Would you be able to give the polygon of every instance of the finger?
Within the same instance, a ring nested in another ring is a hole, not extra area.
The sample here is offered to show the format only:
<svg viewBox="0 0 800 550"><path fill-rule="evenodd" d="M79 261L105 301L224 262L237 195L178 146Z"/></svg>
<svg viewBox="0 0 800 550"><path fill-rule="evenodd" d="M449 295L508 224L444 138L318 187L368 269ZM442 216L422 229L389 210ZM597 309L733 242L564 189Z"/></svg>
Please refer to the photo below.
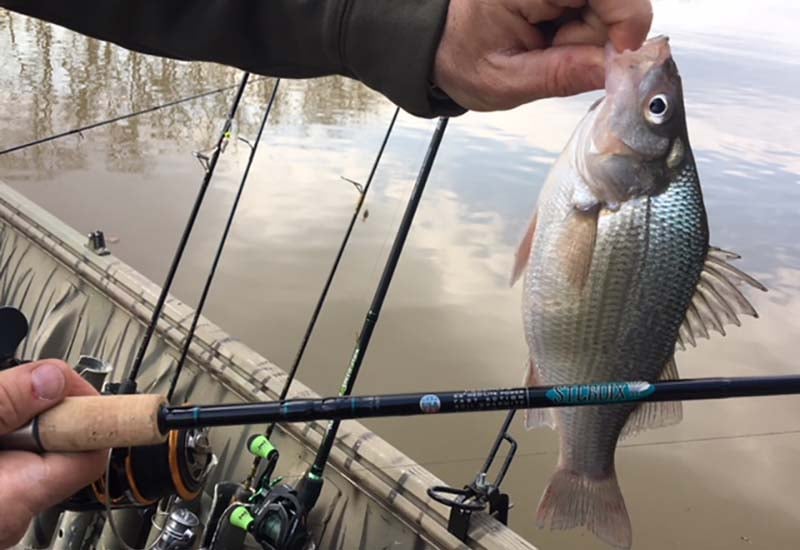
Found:
<svg viewBox="0 0 800 550"><path fill-rule="evenodd" d="M557 1L559 0L512 0L509 6L526 19L529 24L533 25L545 21L549 21L560 17L564 12L566 7L573 7L568 4L575 4L584 5L586 0Z"/></svg>
<svg viewBox="0 0 800 550"><path fill-rule="evenodd" d="M499 91L505 96L506 108L508 108L541 98L567 96L601 88L604 83L604 55L602 47L576 44L576 46L559 46L537 51L532 51L502 58L496 62L501 74L497 74L497 80L502 83Z"/></svg>
<svg viewBox="0 0 800 550"><path fill-rule="evenodd" d="M98 395L93 387L62 361L46 359L17 367L0 372L0 435L13 431L28 422L35 416L58 403L67 395Z"/></svg>
<svg viewBox="0 0 800 550"><path fill-rule="evenodd" d="M6 533L18 539L33 516L62 501L99 478L103 472L108 451L99 451L83 453L50 453L42 455L18 451L0 452L0 502L13 504L13 506L4 506L0 519L0 547L4 547Z"/></svg>
<svg viewBox="0 0 800 550"><path fill-rule="evenodd" d="M599 16L590 8L584 9L580 19L568 22L558 30L553 40L553 45L557 46L562 45L569 45L586 44L600 46L604 46L608 41L608 29Z"/></svg>
<svg viewBox="0 0 800 550"><path fill-rule="evenodd" d="M25 424L38 414L51 407L63 399L67 387L70 368L64 362L48 360L23 365L0 373L0 434L8 433Z"/></svg>
<svg viewBox="0 0 800 550"><path fill-rule="evenodd" d="M650 29L652 21L652 7L649 0L589 0L590 5L602 21L609 29L609 38L618 51L638 49L644 41Z"/></svg>

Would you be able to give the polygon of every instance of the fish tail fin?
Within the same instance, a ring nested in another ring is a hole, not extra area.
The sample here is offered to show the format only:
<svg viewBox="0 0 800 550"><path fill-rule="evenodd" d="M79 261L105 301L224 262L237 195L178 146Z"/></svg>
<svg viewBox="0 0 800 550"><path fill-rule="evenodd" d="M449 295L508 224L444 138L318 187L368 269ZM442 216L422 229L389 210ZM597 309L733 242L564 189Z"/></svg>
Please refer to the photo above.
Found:
<svg viewBox="0 0 800 550"><path fill-rule="evenodd" d="M631 547L632 537L630 520L614 471L607 477L598 479L560 467L552 476L539 504L537 515L537 526L541 528L549 525L550 529L559 530L571 529L580 526L585 526L603 541L617 548L627 549Z"/></svg>

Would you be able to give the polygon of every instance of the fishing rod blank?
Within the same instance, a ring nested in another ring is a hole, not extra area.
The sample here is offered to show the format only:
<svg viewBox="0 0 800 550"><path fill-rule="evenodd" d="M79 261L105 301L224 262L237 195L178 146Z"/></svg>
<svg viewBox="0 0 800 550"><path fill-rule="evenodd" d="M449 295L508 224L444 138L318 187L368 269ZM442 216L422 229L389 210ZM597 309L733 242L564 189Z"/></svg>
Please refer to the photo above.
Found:
<svg viewBox="0 0 800 550"><path fill-rule="evenodd" d="M301 362L305 351L316 324L349 240L369 189L371 185L399 113L399 106L395 110L369 174L366 182L363 187L358 189L360 195L353 213L319 298L313 311L296 356L280 394L279 400L285 399ZM270 424L265 433L266 437L270 437L274 428L274 424Z"/></svg>
<svg viewBox="0 0 800 550"><path fill-rule="evenodd" d="M365 318L340 391L340 396L346 396L351 393L370 342L371 337L387 294L426 184L449 120L443 116L438 121L395 238L371 304ZM335 440L340 423L340 419L334 418L329 424L312 465L299 482L297 488L298 497L308 512L312 509L318 498L322 488L322 475Z"/></svg>
<svg viewBox="0 0 800 550"><path fill-rule="evenodd" d="M663 401L684 401L800 394L800 374L767 377L703 378L656 382L610 382L604 383L439 392L379 395L369 396L345 396L311 399L294 399L276 402L167 408L162 412L161 421L164 429L191 427L235 425L258 423L266 420L276 422L302 422L400 416L496 411L502 410L599 405L605 406L626 403L639 403Z"/></svg>
<svg viewBox="0 0 800 550"><path fill-rule="evenodd" d="M194 314L190 328L184 342L178 362L166 398L171 401L179 379L203 309L225 245L247 180L264 130L276 96L280 80L278 79L275 83L259 127L254 143L250 145L250 154L235 197L233 202L203 289ZM281 399L285 398L284 394Z"/></svg>
<svg viewBox="0 0 800 550"><path fill-rule="evenodd" d="M134 393L136 385L136 380L148 346L155 329L187 244L202 203L214 172L224 144L228 138L231 127L246 87L250 74L246 72L243 76L237 91L216 146L211 157L201 185L191 211L159 296L153 310L150 322L147 327L127 380L120 389L120 393Z"/></svg>
<svg viewBox="0 0 800 550"><path fill-rule="evenodd" d="M0 156L8 154L77 134L121 121L168 108L227 91L237 88L238 84L231 86L227 86L171 101L101 121L100 121L42 138L0 150ZM260 77L249 80L251 84L266 78Z"/></svg>
<svg viewBox="0 0 800 550"><path fill-rule="evenodd" d="M355 208L321 292L307 326L296 355L280 393L278 400L285 399L295 378L306 349L314 330L322 309L324 305L348 243L379 165L400 111L399 106L394 112L364 186L357 185L359 196ZM250 486L262 461L261 456L256 456L253 463L250 473L245 481L246 487ZM270 439L275 427L275 423L269 423L265 431L265 436Z"/></svg>
<svg viewBox="0 0 800 550"><path fill-rule="evenodd" d="M154 444L163 440L165 433L173 429L258 424L265 422L302 422L457 413L485 412L499 410L598 406L665 401L684 401L800 394L800 374L764 377L706 378L665 381L652 383L640 381L436 392L298 399L270 402L168 407L163 396L145 394L116 396L71 397L40 415L30 424L0 438L0 450L23 449L37 451L78 451ZM89 429L105 436L94 438L84 437ZM106 424L114 428L104 431Z"/></svg>

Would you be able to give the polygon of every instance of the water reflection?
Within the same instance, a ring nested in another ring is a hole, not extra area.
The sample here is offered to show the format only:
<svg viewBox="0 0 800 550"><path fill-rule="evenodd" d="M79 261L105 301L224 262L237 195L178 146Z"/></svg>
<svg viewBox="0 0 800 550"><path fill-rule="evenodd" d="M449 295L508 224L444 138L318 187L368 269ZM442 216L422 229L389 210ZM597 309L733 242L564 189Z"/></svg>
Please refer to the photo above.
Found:
<svg viewBox="0 0 800 550"><path fill-rule="evenodd" d="M526 352L519 319L519 288L506 288L513 250L527 222L546 171L596 94L541 102L507 113L471 114L451 122L356 390L364 393L518 385ZM714 244L742 253L740 267L764 280L771 292L752 297L762 317L677 357L683 376L742 375L795 372L795 340L800 331L800 222L796 214L800 202L798 38L787 27L798 7L788 1L771 0L755 20L747 3L669 0L656 3L656 31L669 33L684 81L691 139L704 188ZM355 193L340 175L363 181L394 109L380 96L345 78L284 82L206 309L210 318L281 365L291 361L355 201ZM635 547L661 549L680 547L726 549L739 544L770 548L792 548L800 532L792 496L800 493L794 462L800 448L797 400L791 397L687 404L683 424L637 437L618 452L619 475L633 519ZM100 227L121 239L114 252L157 282L162 279L202 173L190 152L210 146L229 106L232 91L0 158L0 176L83 232ZM0 12L0 124L2 147L235 82L240 73L216 65L183 63L132 54L32 20ZM403 114L367 201L370 217L358 223L299 377L324 395L336 392L433 125ZM471 481L501 420L502 414L416 419L387 419L368 422L379 433L452 484ZM602 548L584 534L539 533L533 526L533 510L555 462L556 438L551 432L525 433L515 424L521 452L506 484L515 502L511 526L544 548ZM234 143L223 157L176 284L177 296L194 304L247 155L247 147ZM251 138L273 83L268 80L250 86L239 118L238 133Z"/></svg>
<svg viewBox="0 0 800 550"><path fill-rule="evenodd" d="M2 121L4 130L0 148L9 147L195 94L235 83L240 78L240 72L227 67L209 64L192 64L132 53L107 43L91 40L38 20L16 16L2 10L0 18L0 51L12 52L0 74L0 85L4 91ZM233 90L171 108L149 118L132 118L109 127L110 137L105 159L114 170L143 174L147 168L145 158L154 153L152 136L165 143L193 137L198 143L213 143L221 114L229 108ZM349 79L331 77L287 85L272 115L272 124L291 126L303 136L309 123L336 127L348 121L355 122L375 110L382 100L378 95ZM28 150L5 161L13 168L37 167L51 177L58 171L85 168L87 151L79 145L84 136L77 136ZM237 121L248 133L253 134L272 87L272 79L251 84L249 95L252 103L241 111Z"/></svg>

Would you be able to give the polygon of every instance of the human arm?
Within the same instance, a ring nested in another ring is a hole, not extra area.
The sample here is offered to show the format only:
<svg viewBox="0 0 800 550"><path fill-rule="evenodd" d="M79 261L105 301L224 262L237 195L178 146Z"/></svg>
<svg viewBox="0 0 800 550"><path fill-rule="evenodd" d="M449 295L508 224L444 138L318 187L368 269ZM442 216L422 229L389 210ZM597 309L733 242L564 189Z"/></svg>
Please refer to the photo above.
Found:
<svg viewBox="0 0 800 550"><path fill-rule="evenodd" d="M339 74L355 78L378 91L408 111L419 116L458 115L466 109L483 110L507 109L543 97L570 95L603 87L603 46L609 38L618 50L639 47L649 30L652 14L650 0L273 0L258 2L250 0L183 0L177 3L160 0L74 0L66 3L43 0L0 0L1 5L140 52L188 60L211 61L234 66L259 74L299 78Z"/></svg>
<svg viewBox="0 0 800 550"><path fill-rule="evenodd" d="M112 42L131 50L183 60L216 62L263 75L294 78L305 78L339 74L360 80L413 114L424 116L460 114L465 111L445 96L436 94L430 82L435 53L447 14L448 0L187 0L175 1L153 0L72 0L66 3L47 0L0 0L0 6L63 26L89 36Z"/></svg>

